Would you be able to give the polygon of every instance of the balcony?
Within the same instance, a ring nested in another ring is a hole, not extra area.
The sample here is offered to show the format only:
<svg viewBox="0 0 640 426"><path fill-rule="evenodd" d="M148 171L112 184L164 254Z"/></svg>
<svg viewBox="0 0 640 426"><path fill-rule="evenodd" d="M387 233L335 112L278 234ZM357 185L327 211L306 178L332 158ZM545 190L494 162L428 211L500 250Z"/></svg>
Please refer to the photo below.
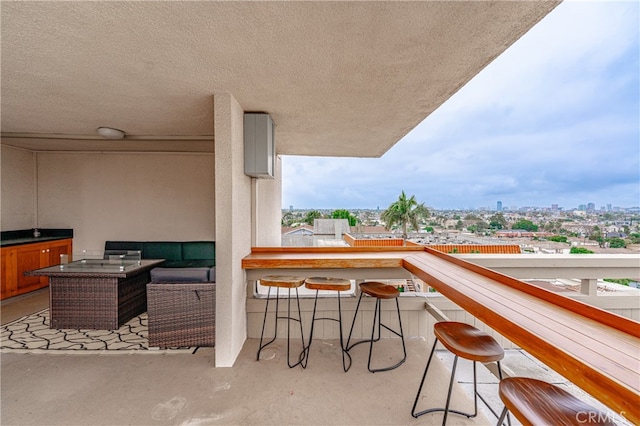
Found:
<svg viewBox="0 0 640 426"><path fill-rule="evenodd" d="M437 320L446 319L467 322L492 334L505 348L524 349L547 366L598 398L605 405L615 411L624 412L632 419L640 415L636 408L628 410L628 403L640 402L640 395L637 377L640 371L638 323L639 293L635 291L618 295L596 295L597 279L631 277L638 276L638 255L555 256L503 255L449 255L421 247L375 248L257 249L242 262L247 272L249 294L254 294L255 282L262 276L271 274L336 276L356 280L390 280L419 278L440 293L405 293L400 300L406 335L432 342L432 327ZM519 280L552 277L579 281L580 290L570 298ZM258 336L264 301L249 298L247 306L249 338ZM358 338L366 335L366 320L354 328ZM303 320L310 320L311 300L303 304ZM336 338L336 329L321 330L323 339ZM343 310L354 312L356 300L343 301ZM336 304L326 299L319 309L326 313ZM618 388L613 392L605 389L604 382ZM364 308L372 311L373 303Z"/></svg>
<svg viewBox="0 0 640 426"><path fill-rule="evenodd" d="M432 340L431 328L440 315L472 323L492 332L508 350L505 365L510 374L534 373L547 380L560 381L594 404L599 404L534 358L438 293L415 294L407 293L400 300L408 348L407 363L391 372L371 374L366 369L367 347L358 347L353 351L354 363L349 373L342 372L334 328L317 329L307 370L286 367L286 347L283 340L267 351L259 363L255 357L265 301L252 296L258 274L284 270L276 269L247 269L247 322L248 338L232 368L215 368L214 348L201 348L195 354L97 355L38 355L2 353L2 424L181 424L185 425L232 424L441 424L441 414L433 414L414 419L410 415L411 406ZM533 278L552 277L583 280L607 277L626 276L637 269L637 257L568 258L558 262L556 257L476 255L458 255L498 270L507 270L515 276ZM407 270L379 263L377 267L343 268L313 268L313 275L338 275L356 279L392 280L412 276ZM46 290L2 304L2 322L48 306L48 294ZM595 303L638 318L638 295L610 296L575 293L574 298ZM442 351L433 380L427 384L427 399L443 401L451 360ZM472 404L465 375L460 372L453 403L465 408ZM476 420L450 416L450 424L486 425L496 421L480 404L481 414ZM497 381L488 370L482 370L482 394L495 396ZM382 341L380 359L394 356L395 343L390 339ZM348 323L355 308L355 296L344 300L343 308ZM304 318L310 318L313 300L306 298L302 301ZM321 301L322 309L330 314L336 301L326 298ZM287 269L287 273L309 273L309 269Z"/></svg>

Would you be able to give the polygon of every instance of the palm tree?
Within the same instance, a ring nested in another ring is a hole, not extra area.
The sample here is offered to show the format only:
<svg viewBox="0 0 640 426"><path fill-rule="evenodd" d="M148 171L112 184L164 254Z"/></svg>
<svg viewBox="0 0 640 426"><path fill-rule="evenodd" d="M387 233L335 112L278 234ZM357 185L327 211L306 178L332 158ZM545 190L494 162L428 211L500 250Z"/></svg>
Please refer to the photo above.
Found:
<svg viewBox="0 0 640 426"><path fill-rule="evenodd" d="M407 233L407 225L410 224L414 230L419 231L419 221L420 219L429 217L429 212L423 203L418 203L413 195L408 199L404 191L403 190L397 201L391 204L381 215L381 219L385 221L385 229L390 230L393 225L397 223L402 225L402 237L406 245Z"/></svg>

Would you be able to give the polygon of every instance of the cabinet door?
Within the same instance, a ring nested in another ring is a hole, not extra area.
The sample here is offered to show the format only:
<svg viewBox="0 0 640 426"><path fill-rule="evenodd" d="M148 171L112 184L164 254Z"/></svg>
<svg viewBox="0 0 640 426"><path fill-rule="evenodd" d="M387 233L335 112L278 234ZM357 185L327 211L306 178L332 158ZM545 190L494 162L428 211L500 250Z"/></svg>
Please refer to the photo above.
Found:
<svg viewBox="0 0 640 426"><path fill-rule="evenodd" d="M0 271L0 299L4 299L15 295L17 290L16 273L16 248L6 248L4 249L0 249L1 256Z"/></svg>
<svg viewBox="0 0 640 426"><path fill-rule="evenodd" d="M43 280L45 286L48 282L48 277L28 276L24 276L24 272L41 268L43 258L49 258L46 251L47 247L47 244L28 244L17 249L17 293L19 294L42 287Z"/></svg>
<svg viewBox="0 0 640 426"><path fill-rule="evenodd" d="M71 240L63 240L49 243L46 253L46 264L40 266L43 267L52 266L60 264L60 255L64 254L71 255Z"/></svg>

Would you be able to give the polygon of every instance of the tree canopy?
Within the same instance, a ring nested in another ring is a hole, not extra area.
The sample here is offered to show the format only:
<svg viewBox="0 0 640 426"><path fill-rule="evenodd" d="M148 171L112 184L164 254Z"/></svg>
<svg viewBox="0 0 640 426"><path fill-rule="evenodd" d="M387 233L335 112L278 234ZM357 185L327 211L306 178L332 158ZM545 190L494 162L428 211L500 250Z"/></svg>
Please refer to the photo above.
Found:
<svg viewBox="0 0 640 426"><path fill-rule="evenodd" d="M332 219L348 219L349 223L349 226L355 226L358 220L355 216L351 214L348 210L344 209L337 209L339 210L334 210L332 213Z"/></svg>
<svg viewBox="0 0 640 426"><path fill-rule="evenodd" d="M322 213L316 210L311 210L305 215L304 222L310 225L313 225L315 219L319 219L323 217Z"/></svg>
<svg viewBox="0 0 640 426"><path fill-rule="evenodd" d="M523 219L521 219L512 225L512 229L517 230L523 230L535 232L538 231L538 226L534 224L531 220Z"/></svg>
<svg viewBox="0 0 640 426"><path fill-rule="evenodd" d="M407 237L407 229L409 224L416 232L420 230L419 220L429 218L429 212L423 203L418 203L414 195L408 198L403 190L397 201L393 202L381 215L381 219L385 222L385 229L390 230L394 224L398 224L402 226L402 237L405 241Z"/></svg>
<svg viewBox="0 0 640 426"><path fill-rule="evenodd" d="M506 229L507 227L507 222L503 214L501 213L497 213L492 215L489 219L489 224L490 228L495 229Z"/></svg>

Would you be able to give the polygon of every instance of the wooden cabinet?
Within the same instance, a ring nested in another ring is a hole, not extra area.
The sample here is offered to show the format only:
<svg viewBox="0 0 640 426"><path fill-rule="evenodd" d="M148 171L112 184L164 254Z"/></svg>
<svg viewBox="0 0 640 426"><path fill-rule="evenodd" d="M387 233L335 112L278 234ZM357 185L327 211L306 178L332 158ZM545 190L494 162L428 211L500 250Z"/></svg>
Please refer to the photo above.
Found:
<svg viewBox="0 0 640 426"><path fill-rule="evenodd" d="M24 272L50 266L55 265L60 263L60 254L66 254L71 255L72 251L72 239L63 239L39 243L34 243L7 247L1 249L1 265L2 269L1 278L1 290L0 299L3 299L32 291L44 287L48 285L48 277L38 277L24 276Z"/></svg>

